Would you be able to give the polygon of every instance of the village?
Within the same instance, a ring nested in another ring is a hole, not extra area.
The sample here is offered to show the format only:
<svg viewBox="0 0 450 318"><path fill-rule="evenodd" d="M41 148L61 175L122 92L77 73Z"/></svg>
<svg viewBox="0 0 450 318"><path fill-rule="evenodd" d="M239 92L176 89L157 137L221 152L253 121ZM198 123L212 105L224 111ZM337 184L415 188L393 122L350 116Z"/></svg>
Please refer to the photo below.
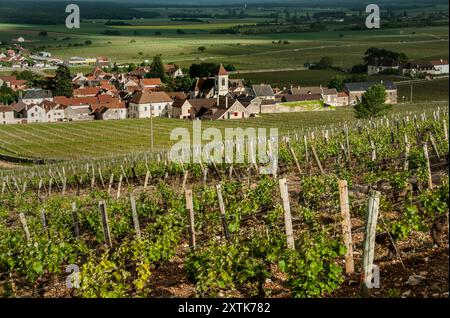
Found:
<svg viewBox="0 0 450 318"><path fill-rule="evenodd" d="M160 78L149 77L151 66L143 66L131 71L109 71L111 64L108 57L86 58L71 58L66 61L52 58L50 53L44 52L24 58L20 45L16 45L16 50L8 50L6 54L0 55L0 61L15 60L27 61L31 59L44 65L87 66L93 66L93 71L88 74L78 73L71 79L72 93L70 97L64 96L54 96L50 90L38 87L29 87L26 80L18 79L14 76L0 76L0 88L4 85L18 93L18 101L8 105L0 105L0 124L45 123L71 121L136 119L162 117L197 120L224 120L243 119L273 113L332 110L336 107L355 105L369 88L377 84L383 85L386 91L386 104L396 104L398 100L397 85L391 81L365 82L346 82L341 91L323 86L305 86L273 87L268 84L246 85L245 79L231 79L229 73L222 64L216 70L214 76L195 78L189 91L169 91ZM447 60L432 61L422 64L408 62L402 65L390 58L371 59L366 70L369 75L384 74L394 71L418 75L433 76L449 73ZM164 64L164 70L167 77L175 79L185 77L182 69L173 64Z"/></svg>

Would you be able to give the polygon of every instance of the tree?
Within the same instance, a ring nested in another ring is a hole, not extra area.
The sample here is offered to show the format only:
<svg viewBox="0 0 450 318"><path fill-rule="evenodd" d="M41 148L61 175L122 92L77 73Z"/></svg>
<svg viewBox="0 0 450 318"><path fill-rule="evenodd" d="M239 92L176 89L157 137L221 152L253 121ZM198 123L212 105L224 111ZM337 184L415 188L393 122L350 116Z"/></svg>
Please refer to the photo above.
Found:
<svg viewBox="0 0 450 318"><path fill-rule="evenodd" d="M356 74L363 73L367 73L367 69L368 69L367 65L363 64L357 64L352 67L351 73L358 73Z"/></svg>
<svg viewBox="0 0 450 318"><path fill-rule="evenodd" d="M131 72L137 69L137 67L134 63L130 63L127 68L127 71L130 72Z"/></svg>
<svg viewBox="0 0 450 318"><path fill-rule="evenodd" d="M38 35L44 37L46 37L48 35L47 31L43 30L44 31L40 31Z"/></svg>
<svg viewBox="0 0 450 318"><path fill-rule="evenodd" d="M153 60L150 67L151 67L151 71L144 76L147 78L159 78L162 80L160 81L165 81L166 77L166 75L164 66L161 55L156 55L153 59Z"/></svg>
<svg viewBox="0 0 450 318"><path fill-rule="evenodd" d="M14 103L17 99L17 94L16 92L6 85L6 83L2 83L4 84L0 87L0 104L4 104L8 105Z"/></svg>
<svg viewBox="0 0 450 318"><path fill-rule="evenodd" d="M202 46L198 48L198 50L201 54L202 53L206 50L206 47L204 46Z"/></svg>
<svg viewBox="0 0 450 318"><path fill-rule="evenodd" d="M383 115L386 111L390 110L392 106L385 103L386 101L387 94L384 86L380 84L377 84L368 89L366 92L354 107L355 114L357 118L372 118L377 117Z"/></svg>
<svg viewBox="0 0 450 318"><path fill-rule="evenodd" d="M351 78L346 81L347 82L366 82L367 80L367 76L364 74L353 74Z"/></svg>
<svg viewBox="0 0 450 318"><path fill-rule="evenodd" d="M86 44L87 46L92 44L92 41L90 40L86 40L85 42L85 46Z"/></svg>
<svg viewBox="0 0 450 318"><path fill-rule="evenodd" d="M214 76L219 67L219 65L215 63L201 63L199 64L192 64L189 69L189 75L191 78L202 77L207 77Z"/></svg>
<svg viewBox="0 0 450 318"><path fill-rule="evenodd" d="M56 71L56 75L50 84L50 88L53 94L53 96L62 96L71 97L73 92L72 82L71 81L72 77L70 73L70 71L68 67L64 65L60 65Z"/></svg>
<svg viewBox="0 0 450 318"><path fill-rule="evenodd" d="M12 75L16 77L19 80L26 80L29 87L41 87L45 86L47 81L46 81L45 77L44 77L29 70L27 70L20 72L16 71L12 72Z"/></svg>
<svg viewBox="0 0 450 318"><path fill-rule="evenodd" d="M192 85L193 81L190 77L186 76L184 77L180 77L172 79L166 86L172 91L185 92L189 92L190 89Z"/></svg>
<svg viewBox="0 0 450 318"><path fill-rule="evenodd" d="M374 47L370 47L365 53L364 61L366 65L367 64L369 63L374 59L378 59L389 58L393 60L398 62L400 64L406 63L408 62L408 58L406 54L387 50L385 49L381 49Z"/></svg>
<svg viewBox="0 0 450 318"><path fill-rule="evenodd" d="M325 69L330 68L332 67L334 62L332 57L326 56L324 58L323 56L317 65L317 68L321 69Z"/></svg>
<svg viewBox="0 0 450 318"><path fill-rule="evenodd" d="M231 72L236 71L236 67L232 64L227 64L223 67L229 72Z"/></svg>
<svg viewBox="0 0 450 318"><path fill-rule="evenodd" d="M335 75L330 81L328 84L329 89L330 88L334 88L338 91L343 91L346 78L343 76L339 75Z"/></svg>

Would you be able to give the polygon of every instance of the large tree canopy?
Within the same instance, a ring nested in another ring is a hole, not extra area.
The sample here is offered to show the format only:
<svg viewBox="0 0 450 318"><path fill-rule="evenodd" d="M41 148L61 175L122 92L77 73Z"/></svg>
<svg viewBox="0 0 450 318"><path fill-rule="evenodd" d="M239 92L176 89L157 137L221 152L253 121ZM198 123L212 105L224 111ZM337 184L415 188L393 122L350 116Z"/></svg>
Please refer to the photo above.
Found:
<svg viewBox="0 0 450 318"><path fill-rule="evenodd" d="M71 79L72 81L72 77L70 71L68 67L64 65L60 65L56 71L56 75L51 81L49 86L52 92L53 96L62 96L71 97L73 93L73 89Z"/></svg>
<svg viewBox="0 0 450 318"><path fill-rule="evenodd" d="M375 48L377 47L370 47L365 53L364 60L365 64L367 64L372 60L376 58L379 59L386 58L390 58L398 62L399 63L405 63L409 60L406 54L399 52L390 51L385 49Z"/></svg>
<svg viewBox="0 0 450 318"><path fill-rule="evenodd" d="M151 64L151 68L150 72L145 76L148 78L160 78L163 83L166 79L166 75L164 66L163 61L161 55L156 55L153 60Z"/></svg>

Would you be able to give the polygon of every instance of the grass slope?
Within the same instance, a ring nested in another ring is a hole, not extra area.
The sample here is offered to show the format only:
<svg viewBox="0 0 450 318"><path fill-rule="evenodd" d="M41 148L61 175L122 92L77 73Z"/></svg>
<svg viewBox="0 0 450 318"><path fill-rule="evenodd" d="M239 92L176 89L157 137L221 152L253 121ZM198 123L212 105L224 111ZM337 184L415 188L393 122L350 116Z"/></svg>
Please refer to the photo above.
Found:
<svg viewBox="0 0 450 318"><path fill-rule="evenodd" d="M15 125L8 125L0 126L0 143L4 152L29 157L59 159L72 159L97 158L139 152L150 151L150 119L142 120L100 121L87 122L43 124ZM259 118L233 121L216 121L202 122L202 128L216 127L221 129L229 127L252 128L279 128L280 134L292 130L331 124L346 121L354 120L352 107L342 107L335 111L294 113L266 115ZM154 118L155 149L166 149L177 141L170 141L171 131L175 128L183 128L192 129L192 121L163 118ZM412 104L396 105L393 111L398 112L429 109L436 107L436 104ZM442 107L448 107L448 103L438 103Z"/></svg>

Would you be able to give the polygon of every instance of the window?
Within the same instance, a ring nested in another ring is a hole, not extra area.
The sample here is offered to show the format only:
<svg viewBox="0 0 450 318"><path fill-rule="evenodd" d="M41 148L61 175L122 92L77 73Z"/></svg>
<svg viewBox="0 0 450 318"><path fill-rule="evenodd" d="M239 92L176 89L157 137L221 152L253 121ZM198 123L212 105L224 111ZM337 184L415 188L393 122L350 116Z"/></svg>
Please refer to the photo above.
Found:
<svg viewBox="0 0 450 318"><path fill-rule="evenodd" d="M222 86L225 86L226 84L225 78L222 78Z"/></svg>
<svg viewBox="0 0 450 318"><path fill-rule="evenodd" d="M234 112L234 117L238 117L239 116L238 112Z"/></svg>
<svg viewBox="0 0 450 318"><path fill-rule="evenodd" d="M147 107L146 108L145 106L144 111L147 111Z"/></svg>
<svg viewBox="0 0 450 318"><path fill-rule="evenodd" d="M3 112L3 118L7 117L5 116L5 112Z"/></svg>
<svg viewBox="0 0 450 318"><path fill-rule="evenodd" d="M31 113L31 117L34 117L34 113Z"/></svg>

